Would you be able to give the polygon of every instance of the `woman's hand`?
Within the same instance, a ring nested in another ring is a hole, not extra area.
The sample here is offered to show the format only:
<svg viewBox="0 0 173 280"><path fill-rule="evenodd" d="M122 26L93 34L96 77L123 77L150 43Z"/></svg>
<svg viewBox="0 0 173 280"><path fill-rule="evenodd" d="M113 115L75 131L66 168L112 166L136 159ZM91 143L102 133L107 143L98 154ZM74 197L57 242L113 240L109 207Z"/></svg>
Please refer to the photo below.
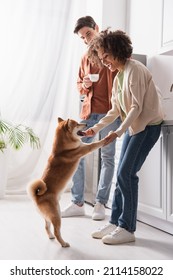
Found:
<svg viewBox="0 0 173 280"><path fill-rule="evenodd" d="M85 138L85 135L87 137L91 137L95 136L96 133L91 129L87 129L89 130L82 131L82 132Z"/></svg>
<svg viewBox="0 0 173 280"><path fill-rule="evenodd" d="M110 131L108 135L104 138L106 140L104 146L109 144L115 140L118 136L115 132L111 131Z"/></svg>

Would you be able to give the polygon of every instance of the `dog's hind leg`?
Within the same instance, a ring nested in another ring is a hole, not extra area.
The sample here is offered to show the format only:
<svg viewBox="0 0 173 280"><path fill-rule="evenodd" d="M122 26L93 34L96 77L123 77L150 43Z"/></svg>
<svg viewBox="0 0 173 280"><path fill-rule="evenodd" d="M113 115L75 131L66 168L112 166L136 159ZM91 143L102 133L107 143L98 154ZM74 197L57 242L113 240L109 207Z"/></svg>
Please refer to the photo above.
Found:
<svg viewBox="0 0 173 280"><path fill-rule="evenodd" d="M51 220L52 223L54 228L54 234L57 240L58 240L62 247L68 247L70 246L69 243L65 242L62 238L61 234L60 229L61 222L59 217L53 217Z"/></svg>
<svg viewBox="0 0 173 280"><path fill-rule="evenodd" d="M55 237L52 233L50 229L51 225L51 222L50 222L46 220L45 221L45 228L47 233L49 237L49 239L54 239Z"/></svg>

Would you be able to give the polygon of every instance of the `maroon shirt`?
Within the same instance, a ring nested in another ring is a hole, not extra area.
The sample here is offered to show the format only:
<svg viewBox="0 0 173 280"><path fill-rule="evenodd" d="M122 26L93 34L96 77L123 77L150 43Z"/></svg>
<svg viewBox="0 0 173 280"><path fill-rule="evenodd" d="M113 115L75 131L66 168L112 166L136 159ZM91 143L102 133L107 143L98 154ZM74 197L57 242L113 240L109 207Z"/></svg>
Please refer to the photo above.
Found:
<svg viewBox="0 0 173 280"><path fill-rule="evenodd" d="M104 66L100 69L88 61L87 53L82 57L77 82L77 86L79 91L81 95L85 95L84 101L83 101L80 114L80 118L83 119L88 119L91 113L104 114L106 114L111 108L111 102L112 88L113 80L117 73L117 71L116 71L112 73L109 69ZM90 73L92 74L99 73L99 79L97 82L93 83L91 87L87 89L87 88L83 87L83 77L89 74Z"/></svg>

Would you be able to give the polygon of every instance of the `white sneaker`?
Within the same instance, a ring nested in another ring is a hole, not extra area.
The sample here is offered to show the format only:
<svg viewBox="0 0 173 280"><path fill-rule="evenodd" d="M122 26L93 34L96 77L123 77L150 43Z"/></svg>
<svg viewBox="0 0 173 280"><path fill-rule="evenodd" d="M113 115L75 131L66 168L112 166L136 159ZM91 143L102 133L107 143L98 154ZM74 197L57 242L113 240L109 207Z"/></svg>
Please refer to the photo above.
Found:
<svg viewBox="0 0 173 280"><path fill-rule="evenodd" d="M93 234L91 234L93 238L101 239L106 235L110 233L117 228L117 226L113 224L109 223L110 224L107 224L101 227L97 230L93 232L91 233Z"/></svg>
<svg viewBox="0 0 173 280"><path fill-rule="evenodd" d="M81 206L76 205L78 204L73 203L72 202L69 206L62 211L61 212L61 216L62 218L67 217L83 216L85 215L85 211L84 204Z"/></svg>
<svg viewBox="0 0 173 280"><path fill-rule="evenodd" d="M102 239L103 243L113 245L125 243L131 242L135 241L135 237L134 233L132 233L123 228L119 227L116 228L116 229L107 235L105 235Z"/></svg>
<svg viewBox="0 0 173 280"><path fill-rule="evenodd" d="M105 206L99 202L97 202L94 207L93 213L92 215L92 219L95 220L104 220L105 218Z"/></svg>

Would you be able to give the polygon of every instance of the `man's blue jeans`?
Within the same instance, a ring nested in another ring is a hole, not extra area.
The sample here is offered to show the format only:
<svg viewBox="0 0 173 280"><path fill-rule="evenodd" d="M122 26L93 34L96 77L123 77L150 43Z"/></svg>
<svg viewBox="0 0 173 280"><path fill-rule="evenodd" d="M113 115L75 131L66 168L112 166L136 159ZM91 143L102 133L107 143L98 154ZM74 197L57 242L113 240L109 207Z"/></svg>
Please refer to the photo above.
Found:
<svg viewBox="0 0 173 280"><path fill-rule="evenodd" d="M101 167L97 193L96 197L96 201L97 201L103 204L106 204L109 198L113 175L114 175L114 167L115 145L115 141L108 145L101 148ZM82 204L84 201L85 174L85 158L81 158L78 168L72 179L73 183L73 185L71 189L72 197L72 202ZM106 127L99 132L99 139L101 139L105 137L111 130L115 131L119 126L121 122L119 118L111 124ZM87 129L91 127L95 124L99 122L99 120L105 116L105 114L91 114L90 118L80 122L88 124L87 125ZM81 140L86 143L89 143L93 141L93 137L85 137Z"/></svg>
<svg viewBox="0 0 173 280"><path fill-rule="evenodd" d="M134 232L136 229L137 212L138 196L138 183L139 179L137 173L141 168L147 156L154 145L157 141L160 135L161 129L161 125L152 125L146 127L144 131L132 136L129 135L128 131L125 133L122 146L118 167L117 172L117 181L112 204L112 209L110 223L115 224L123 228L124 228L130 232Z"/></svg>

